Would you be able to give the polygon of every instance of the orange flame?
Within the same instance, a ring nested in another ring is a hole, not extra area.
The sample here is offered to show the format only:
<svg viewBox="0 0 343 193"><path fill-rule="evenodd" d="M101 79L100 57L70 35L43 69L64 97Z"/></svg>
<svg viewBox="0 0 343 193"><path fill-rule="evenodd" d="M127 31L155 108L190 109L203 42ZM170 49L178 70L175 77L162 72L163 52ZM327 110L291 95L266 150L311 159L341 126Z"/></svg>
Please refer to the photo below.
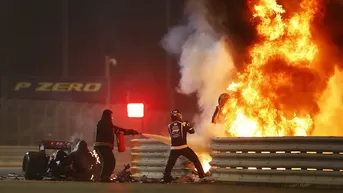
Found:
<svg viewBox="0 0 343 193"><path fill-rule="evenodd" d="M250 50L251 62L244 72L238 74L238 81L229 85L227 90L233 93L220 112L224 114L224 123L230 136L283 136L288 135L303 136L307 135L312 131L314 124L310 110L295 111L289 112L278 102L280 93L277 92L278 89L292 84L291 80L292 76L286 72L278 69L277 64L271 62L274 60L282 60L282 62L287 64L287 68L293 68L310 69L318 53L318 47L312 40L310 28L311 21L313 20L317 5L315 0L303 0L300 5L300 11L288 17L283 17L286 11L281 5L277 4L276 0L258 0L252 9L253 18L259 21L257 28L258 36L261 41L252 46Z"/></svg>
<svg viewBox="0 0 343 193"><path fill-rule="evenodd" d="M100 164L101 163L100 158L96 151L94 150L90 152L93 158L94 157L96 161L96 164Z"/></svg>
<svg viewBox="0 0 343 193"><path fill-rule="evenodd" d="M201 162L203 169L205 173L209 171L211 169L211 165L209 164L212 160L211 156L207 153L203 153L199 155L199 158Z"/></svg>

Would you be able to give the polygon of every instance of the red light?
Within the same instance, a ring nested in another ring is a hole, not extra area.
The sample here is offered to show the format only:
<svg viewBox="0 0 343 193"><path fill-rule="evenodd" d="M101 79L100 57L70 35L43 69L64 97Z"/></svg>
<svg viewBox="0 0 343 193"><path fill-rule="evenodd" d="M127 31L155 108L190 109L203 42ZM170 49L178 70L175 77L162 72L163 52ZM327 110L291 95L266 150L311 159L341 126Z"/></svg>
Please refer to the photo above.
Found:
<svg viewBox="0 0 343 193"><path fill-rule="evenodd" d="M127 109L128 117L131 118L143 118L144 116L144 104L142 103L130 103L127 105Z"/></svg>

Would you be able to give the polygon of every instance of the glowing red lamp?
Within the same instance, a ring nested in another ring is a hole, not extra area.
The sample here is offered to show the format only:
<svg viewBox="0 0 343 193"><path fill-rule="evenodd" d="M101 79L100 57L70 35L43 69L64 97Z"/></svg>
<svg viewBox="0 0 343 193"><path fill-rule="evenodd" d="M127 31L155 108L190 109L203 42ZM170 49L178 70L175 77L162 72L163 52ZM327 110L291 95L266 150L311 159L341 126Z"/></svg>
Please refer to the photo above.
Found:
<svg viewBox="0 0 343 193"><path fill-rule="evenodd" d="M128 103L127 105L127 109L128 117L131 118L143 118L144 116L144 104L142 103Z"/></svg>

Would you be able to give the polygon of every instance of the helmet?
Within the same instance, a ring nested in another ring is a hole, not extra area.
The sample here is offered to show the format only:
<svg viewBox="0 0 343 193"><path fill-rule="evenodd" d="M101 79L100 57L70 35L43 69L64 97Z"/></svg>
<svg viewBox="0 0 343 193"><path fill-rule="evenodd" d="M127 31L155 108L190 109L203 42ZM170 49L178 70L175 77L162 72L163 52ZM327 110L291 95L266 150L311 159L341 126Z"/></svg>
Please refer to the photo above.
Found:
<svg viewBox="0 0 343 193"><path fill-rule="evenodd" d="M102 118L111 118L112 116L112 111L108 109L104 110L102 114Z"/></svg>
<svg viewBox="0 0 343 193"><path fill-rule="evenodd" d="M228 93L223 93L219 96L218 100L218 104L221 106L224 106L227 101L229 100L230 96Z"/></svg>
<svg viewBox="0 0 343 193"><path fill-rule="evenodd" d="M182 116L181 112L177 109L175 109L170 112L170 116L172 121L178 120L182 120Z"/></svg>

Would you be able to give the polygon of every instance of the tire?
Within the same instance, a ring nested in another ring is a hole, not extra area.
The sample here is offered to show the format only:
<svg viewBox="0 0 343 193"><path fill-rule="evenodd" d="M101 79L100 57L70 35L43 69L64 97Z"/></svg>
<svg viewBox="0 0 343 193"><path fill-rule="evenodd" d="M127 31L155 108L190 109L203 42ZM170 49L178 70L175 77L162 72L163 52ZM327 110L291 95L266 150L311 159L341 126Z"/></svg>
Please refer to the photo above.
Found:
<svg viewBox="0 0 343 193"><path fill-rule="evenodd" d="M42 180L45 174L46 173L48 160L46 155L44 151L39 151L41 152L27 152L24 157L23 159L23 163L22 168L23 174L26 180Z"/></svg>

